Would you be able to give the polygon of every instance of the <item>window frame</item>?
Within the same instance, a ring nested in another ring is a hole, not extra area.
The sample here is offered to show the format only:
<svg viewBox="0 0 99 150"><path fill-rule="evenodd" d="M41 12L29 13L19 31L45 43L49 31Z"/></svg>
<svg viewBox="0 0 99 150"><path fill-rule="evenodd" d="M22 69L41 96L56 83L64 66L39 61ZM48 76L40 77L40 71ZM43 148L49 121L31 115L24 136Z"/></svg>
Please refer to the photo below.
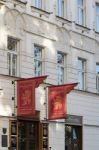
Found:
<svg viewBox="0 0 99 150"><path fill-rule="evenodd" d="M96 90L98 94L99 92L99 72L97 72L97 65L99 68L99 63L96 63Z"/></svg>
<svg viewBox="0 0 99 150"><path fill-rule="evenodd" d="M97 14L96 8L98 7L99 10L99 3L96 2L95 5L95 26L96 32L99 32L99 26L98 28L99 24L99 14ZM97 24L97 16L98 18L98 27Z"/></svg>
<svg viewBox="0 0 99 150"><path fill-rule="evenodd" d="M43 73L43 67L44 69L43 64L43 53L44 47L38 44L34 44L34 48L33 52L34 58L34 76L41 76ZM41 65L41 70L40 75L38 74L36 74L35 69L35 64L36 66L35 61L39 61ZM38 58L35 58L35 47L37 47L41 49L41 56L38 60Z"/></svg>
<svg viewBox="0 0 99 150"><path fill-rule="evenodd" d="M64 84L65 78L64 73L65 75L65 70L66 58L66 54L64 52L58 51L57 52L57 84L59 85ZM63 70L63 76L62 80L64 81L60 82L59 80L60 76L59 78L60 74L58 72L58 68L64 69ZM58 54L62 54L63 56L63 64L59 64L58 61Z"/></svg>
<svg viewBox="0 0 99 150"><path fill-rule="evenodd" d="M15 38L10 36L7 37L7 65L8 65L8 75L10 75L10 76L17 76L18 75L18 51L19 51L19 40ZM15 49L12 49L12 50L8 48L9 43L8 43L9 41L8 41L9 39L15 40L16 44L15 44ZM15 64L13 62L14 59L13 60L14 56L17 58L15 59ZM15 74L13 73L13 66L14 66L14 71L15 71ZM10 59L11 58L11 59ZM15 65L15 66L14 65Z"/></svg>
<svg viewBox="0 0 99 150"><path fill-rule="evenodd" d="M77 24L82 25L80 26L85 26L86 20L86 13L85 4L85 0L82 0L82 6L78 4L78 0L77 1ZM83 18L79 18L79 9L81 13L82 10L82 16L81 17Z"/></svg>
<svg viewBox="0 0 99 150"><path fill-rule="evenodd" d="M86 86L86 60L80 57L78 57L78 66L79 64L79 61L83 62L82 63L82 69L79 68L79 65L78 67L78 82L79 82L78 87L79 90L85 90ZM81 76L81 81L79 81L79 74L80 72L81 74L80 78Z"/></svg>
<svg viewBox="0 0 99 150"><path fill-rule="evenodd" d="M67 3L63 0L57 0L57 15L60 17L64 18L65 16L65 8L66 4L64 3ZM61 4L61 5L60 6L60 4Z"/></svg>

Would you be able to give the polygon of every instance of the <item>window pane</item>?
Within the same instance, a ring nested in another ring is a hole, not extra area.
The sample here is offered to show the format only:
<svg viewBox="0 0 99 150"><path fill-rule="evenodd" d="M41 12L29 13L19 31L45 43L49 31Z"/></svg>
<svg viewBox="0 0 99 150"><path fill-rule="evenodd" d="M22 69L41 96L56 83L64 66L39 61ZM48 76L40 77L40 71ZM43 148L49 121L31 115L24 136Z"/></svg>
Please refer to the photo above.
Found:
<svg viewBox="0 0 99 150"><path fill-rule="evenodd" d="M83 5L83 0L78 0L77 3L78 1L78 5L82 7Z"/></svg>
<svg viewBox="0 0 99 150"><path fill-rule="evenodd" d="M35 46L34 49L34 61L35 71L34 69L35 76L40 76L42 73L42 48L38 46Z"/></svg>
<svg viewBox="0 0 99 150"><path fill-rule="evenodd" d="M34 55L36 59L41 59L42 55L42 48L40 47L35 46L34 49Z"/></svg>
<svg viewBox="0 0 99 150"><path fill-rule="evenodd" d="M83 9L79 8L78 9L78 23L81 25L83 25Z"/></svg>
<svg viewBox="0 0 99 150"><path fill-rule="evenodd" d="M57 0L58 10L58 16L63 17L64 15L64 0Z"/></svg>
<svg viewBox="0 0 99 150"><path fill-rule="evenodd" d="M17 56L13 54L12 57L12 75L16 76L14 75L16 75L17 65Z"/></svg>
<svg viewBox="0 0 99 150"><path fill-rule="evenodd" d="M57 53L57 63L60 64L64 65L64 54L60 53Z"/></svg>
<svg viewBox="0 0 99 150"><path fill-rule="evenodd" d="M97 63L96 66L96 73L99 73L99 65Z"/></svg>
<svg viewBox="0 0 99 150"><path fill-rule="evenodd" d="M78 69L83 70L83 60L79 59L78 60Z"/></svg>
<svg viewBox="0 0 99 150"><path fill-rule="evenodd" d="M98 93L99 91L99 64L96 64L96 87Z"/></svg>
<svg viewBox="0 0 99 150"><path fill-rule="evenodd" d="M38 8L42 8L42 0L35 0L35 6Z"/></svg>
<svg viewBox="0 0 99 150"><path fill-rule="evenodd" d="M96 16L96 31L99 32L99 16Z"/></svg>
<svg viewBox="0 0 99 150"><path fill-rule="evenodd" d="M8 64L8 72L10 76L11 74L11 54L9 53L7 54L7 58L8 62L7 60Z"/></svg>
<svg viewBox="0 0 99 150"><path fill-rule="evenodd" d="M60 52L58 52L57 55L57 76L58 84L63 84L64 82L64 54Z"/></svg>
<svg viewBox="0 0 99 150"><path fill-rule="evenodd" d="M17 50L17 40L10 37L8 37L8 45L7 46L8 50L15 51Z"/></svg>
<svg viewBox="0 0 99 150"><path fill-rule="evenodd" d="M79 72L78 75L79 86L78 84L79 89L83 89L83 79L82 72Z"/></svg>
<svg viewBox="0 0 99 150"><path fill-rule="evenodd" d="M78 59L78 83L79 81L78 87L80 90L84 89L84 88L85 84L84 86L85 80L85 69L84 71L85 60L82 59Z"/></svg>
<svg viewBox="0 0 99 150"><path fill-rule="evenodd" d="M35 63L35 76L40 76L42 71L42 63L40 61L36 60L34 61Z"/></svg>
<svg viewBox="0 0 99 150"><path fill-rule="evenodd" d="M99 5L96 5L96 14L98 14L99 16Z"/></svg>
<svg viewBox="0 0 99 150"><path fill-rule="evenodd" d="M58 80L58 84L62 84L64 81L64 68L60 67L59 65L57 68Z"/></svg>

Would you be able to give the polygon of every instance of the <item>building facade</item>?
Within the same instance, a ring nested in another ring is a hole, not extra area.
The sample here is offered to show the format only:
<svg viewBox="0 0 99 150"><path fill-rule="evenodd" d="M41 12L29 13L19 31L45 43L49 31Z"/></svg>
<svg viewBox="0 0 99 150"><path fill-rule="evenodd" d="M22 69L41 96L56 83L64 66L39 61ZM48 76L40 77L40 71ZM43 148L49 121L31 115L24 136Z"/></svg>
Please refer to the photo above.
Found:
<svg viewBox="0 0 99 150"><path fill-rule="evenodd" d="M0 0L0 150L66 150L97 150L99 146L98 138L99 140L99 0ZM34 117L17 117L17 80L24 78L31 78L37 76L41 76L44 75L48 75L47 79L35 90L36 104L36 113ZM59 85L69 83L79 82L78 86L72 92L67 95L67 116L65 119L53 120L54 121L48 120L48 91L47 87L51 85Z"/></svg>

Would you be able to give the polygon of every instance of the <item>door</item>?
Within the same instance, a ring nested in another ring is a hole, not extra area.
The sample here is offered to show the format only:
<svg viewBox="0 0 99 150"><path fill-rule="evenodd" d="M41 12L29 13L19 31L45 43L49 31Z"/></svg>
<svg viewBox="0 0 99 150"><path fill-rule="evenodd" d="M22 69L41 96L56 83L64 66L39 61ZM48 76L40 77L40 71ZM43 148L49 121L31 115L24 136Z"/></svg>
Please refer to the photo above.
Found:
<svg viewBox="0 0 99 150"><path fill-rule="evenodd" d="M10 121L10 145L9 150L39 150L39 122L33 121L18 121L14 120L16 121L12 120L14 121Z"/></svg>
<svg viewBox="0 0 99 150"><path fill-rule="evenodd" d="M38 142L39 144L38 138L39 140L38 131L38 124L37 122L27 121L22 121L18 122L18 150L38 150L39 146Z"/></svg>
<svg viewBox="0 0 99 150"><path fill-rule="evenodd" d="M76 126L66 125L65 128L65 150L82 150L82 128L80 126Z"/></svg>

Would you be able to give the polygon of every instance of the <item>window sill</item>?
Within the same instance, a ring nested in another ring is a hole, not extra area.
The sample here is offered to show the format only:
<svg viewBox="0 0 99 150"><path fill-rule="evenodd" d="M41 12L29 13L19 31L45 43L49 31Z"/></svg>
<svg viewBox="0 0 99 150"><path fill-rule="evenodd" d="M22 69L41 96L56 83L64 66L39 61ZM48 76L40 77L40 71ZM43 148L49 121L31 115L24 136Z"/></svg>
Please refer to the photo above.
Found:
<svg viewBox="0 0 99 150"><path fill-rule="evenodd" d="M20 0L15 0L13 1L19 2L23 4L27 4L27 1L25 0L26 1Z"/></svg>
<svg viewBox="0 0 99 150"><path fill-rule="evenodd" d="M31 6L32 12L36 12L39 13L40 17L43 15L50 15L52 13L50 12L49 12L45 10L44 11L41 7L41 9L34 6Z"/></svg>
<svg viewBox="0 0 99 150"><path fill-rule="evenodd" d="M89 94L99 95L99 93L97 92L91 92L87 90L85 90L75 89L75 91L76 91Z"/></svg>
<svg viewBox="0 0 99 150"><path fill-rule="evenodd" d="M71 23L73 22L63 17L57 16L56 14L56 18L60 19L69 23Z"/></svg>
<svg viewBox="0 0 99 150"><path fill-rule="evenodd" d="M81 25L77 23L75 23L76 27L77 27L83 31L81 32L86 31L90 31L91 29L83 25Z"/></svg>
<svg viewBox="0 0 99 150"><path fill-rule="evenodd" d="M96 34L99 34L99 31L95 31Z"/></svg>

